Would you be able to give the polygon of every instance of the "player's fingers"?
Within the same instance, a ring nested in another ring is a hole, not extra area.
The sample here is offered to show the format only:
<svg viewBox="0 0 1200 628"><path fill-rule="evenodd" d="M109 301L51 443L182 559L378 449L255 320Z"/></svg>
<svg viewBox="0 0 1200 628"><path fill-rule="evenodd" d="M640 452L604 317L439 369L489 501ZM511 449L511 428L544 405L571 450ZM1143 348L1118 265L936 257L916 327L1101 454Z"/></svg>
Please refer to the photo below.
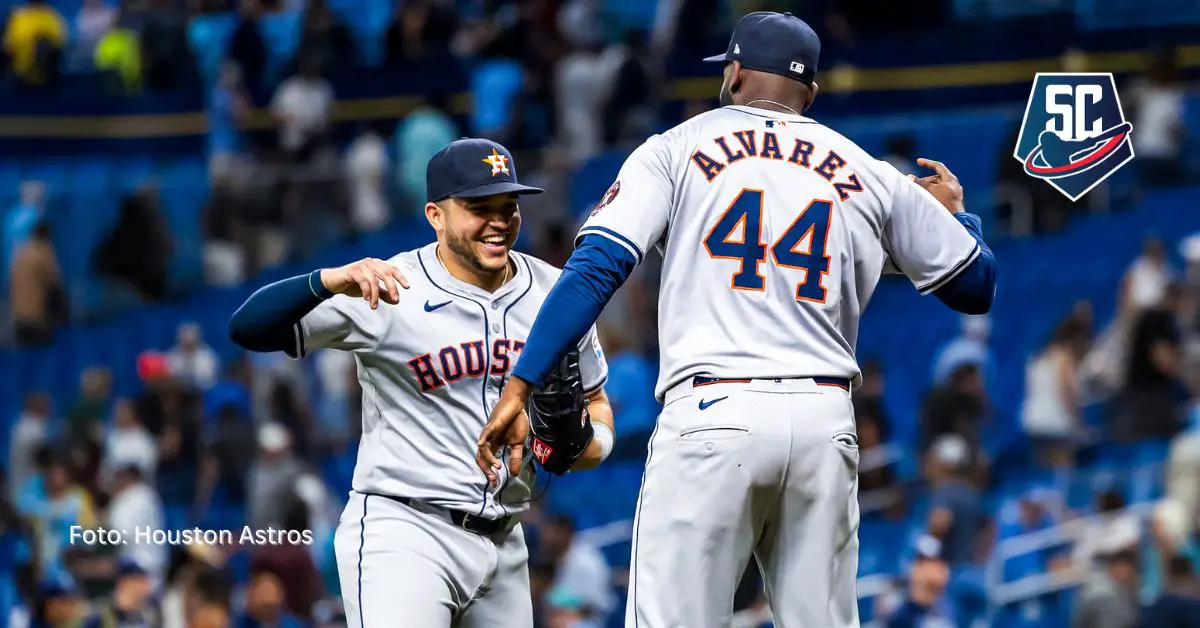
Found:
<svg viewBox="0 0 1200 628"><path fill-rule="evenodd" d="M495 474L493 461L495 460L495 456L489 449L482 445L477 448L475 458L477 465L487 478L490 484L494 485L497 479Z"/></svg>
<svg viewBox="0 0 1200 628"><path fill-rule="evenodd" d="M948 181L957 180L956 176L951 172L945 164L939 161L922 158L918 158L917 163L922 166L935 170L939 176Z"/></svg>
<svg viewBox="0 0 1200 628"><path fill-rule="evenodd" d="M372 271L368 270L365 278L367 282L369 292L364 294L370 305L371 309L377 309L379 298L379 281Z"/></svg>
<svg viewBox="0 0 1200 628"><path fill-rule="evenodd" d="M397 282L402 288L407 289L410 287L407 279L404 274L394 267L390 267L390 274L395 278Z"/></svg>
<svg viewBox="0 0 1200 628"><path fill-rule="evenodd" d="M513 445L510 448L510 452L508 464L510 476L515 476L520 474L522 467L525 445L522 443Z"/></svg>
<svg viewBox="0 0 1200 628"><path fill-rule="evenodd" d="M907 177L908 180L915 182L917 181L917 179L916 175L912 174L908 174Z"/></svg>

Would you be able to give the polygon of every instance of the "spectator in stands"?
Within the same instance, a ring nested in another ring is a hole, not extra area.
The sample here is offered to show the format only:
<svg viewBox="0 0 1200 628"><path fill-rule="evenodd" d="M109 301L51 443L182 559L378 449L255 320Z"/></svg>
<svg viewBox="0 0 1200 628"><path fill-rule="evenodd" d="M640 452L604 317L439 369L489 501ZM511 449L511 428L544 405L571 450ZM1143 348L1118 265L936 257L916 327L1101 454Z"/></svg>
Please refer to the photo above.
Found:
<svg viewBox="0 0 1200 628"><path fill-rule="evenodd" d="M916 143L912 136L905 134L898 134L888 138L885 147L885 155L882 159L890 164L905 175L917 173L916 158Z"/></svg>
<svg viewBox="0 0 1200 628"><path fill-rule="evenodd" d="M189 85L197 75L196 61L193 57L187 43L187 14L179 9L171 0L148 0L148 7L143 16L143 24L141 30L141 41L145 70L145 82L147 87L154 90L166 91Z"/></svg>
<svg viewBox="0 0 1200 628"><path fill-rule="evenodd" d="M431 157L444 146L460 136L459 128L449 114L449 96L444 92L436 92L414 111L404 118L397 127L392 140L398 157L397 170L398 181L404 193L413 203L413 208L426 200L426 167Z"/></svg>
<svg viewBox="0 0 1200 628"><path fill-rule="evenodd" d="M297 55L301 59L311 57L317 59L323 73L334 72L358 65L358 56L354 42L347 27L329 8L327 0L309 0L304 13L304 23Z"/></svg>
<svg viewBox="0 0 1200 628"><path fill-rule="evenodd" d="M962 436L950 432L939 437L931 446L927 474L931 485L930 506L926 530L942 543L942 558L951 565L968 564L974 561L976 537L984 522L980 492L968 478L971 460L971 447Z"/></svg>
<svg viewBox="0 0 1200 628"><path fill-rule="evenodd" d="M933 389L925 400L922 419L922 451L926 450L936 439L945 434L957 434L965 438L971 449L971 459L976 462L979 451L982 428L987 419L989 408L989 402L979 367L974 364L965 364L953 370L947 382Z"/></svg>
<svg viewBox="0 0 1200 628"><path fill-rule="evenodd" d="M1074 450L1083 438L1085 429L1082 414L1083 401L1078 374L1079 364L1089 348L1091 332L1084 319L1072 312L1059 324L1047 346L1029 362L1026 368L1026 384L1021 416L1022 427L1034 446L1034 455L1038 465L1059 468L1072 465L1074 461Z"/></svg>
<svg viewBox="0 0 1200 628"><path fill-rule="evenodd" d="M7 481L10 494L0 496L0 502L5 502L7 498L16 499L20 488L24 486L29 479L35 477L38 471L35 456L41 447L46 444L50 436L51 404L49 396L39 390L25 394L23 409L10 431Z"/></svg>
<svg viewBox="0 0 1200 628"><path fill-rule="evenodd" d="M450 46L458 27L458 17L452 3L433 0L397 3L395 13L384 37L384 64L389 67L400 68L414 61L448 55L450 51Z"/></svg>
<svg viewBox="0 0 1200 628"><path fill-rule="evenodd" d="M580 595L569 589L560 585L551 589L547 597L548 616L546 623L547 628L603 628L605 623Z"/></svg>
<svg viewBox="0 0 1200 628"><path fill-rule="evenodd" d="M1165 246L1160 238L1153 236L1148 236L1144 239L1142 252L1129 266L1122 281L1120 298L1122 310L1136 312L1160 305L1165 296L1168 286L1176 279L1177 273L1171 266L1167 259Z"/></svg>
<svg viewBox="0 0 1200 628"><path fill-rule="evenodd" d="M233 590L233 585L226 571L211 567L200 570L195 576L193 588L185 592L187 599L184 607L186 611L186 628L229 628L234 625L232 621L231 599Z"/></svg>
<svg viewBox="0 0 1200 628"><path fill-rule="evenodd" d="M72 45L79 55L92 60L98 44L105 34L117 24L118 10L104 0L85 0L76 16L74 26L75 40Z"/></svg>
<svg viewBox="0 0 1200 628"><path fill-rule="evenodd" d="M1167 497L1178 505L1185 516L1185 533L1190 536L1200 527L1200 402L1194 401L1187 414L1188 424L1184 431L1173 439L1171 443L1167 463L1166 484L1165 488Z"/></svg>
<svg viewBox="0 0 1200 628"><path fill-rule="evenodd" d="M1086 572L1090 570L1097 557L1107 553L1112 554L1125 551L1136 551L1142 535L1141 521L1135 514L1128 512L1125 499L1119 492L1108 490L1097 495L1094 510L1096 517L1081 534L1072 554L1072 561L1076 569Z"/></svg>
<svg viewBox="0 0 1200 628"><path fill-rule="evenodd" d="M39 584L32 605L33 609L30 618L30 628L55 628L77 626L84 628L99 628L103 625L92 617L77 585L69 575L59 573L48 576Z"/></svg>
<svg viewBox="0 0 1200 628"><path fill-rule="evenodd" d="M275 422L267 422L258 428L258 455L250 467L248 477L248 524L255 529L264 529L268 527L281 527L291 501L294 496L293 490L296 483L308 470L292 449L292 438L285 427Z"/></svg>
<svg viewBox="0 0 1200 628"><path fill-rule="evenodd" d="M139 93L142 87L143 69L143 52L140 36L137 30L131 26L130 21L123 9L115 26L105 33L96 46L94 64L104 77L106 87L111 94L128 95Z"/></svg>
<svg viewBox="0 0 1200 628"><path fill-rule="evenodd" d="M317 354L316 359L317 378L320 389L320 400L317 412L321 435L335 447L335 451L340 451L342 445L346 444L351 436L351 426L355 421L352 417L350 409L350 399L353 391L357 386L357 369L354 357L347 352L328 351Z"/></svg>
<svg viewBox="0 0 1200 628"><path fill-rule="evenodd" d="M654 132L654 95L655 71L650 65L654 56L648 51L648 35L644 29L635 28L627 32L623 42L610 48L604 55L617 57L617 67L613 81L608 92L603 111L603 140L606 147L629 141L635 144Z"/></svg>
<svg viewBox="0 0 1200 628"><path fill-rule="evenodd" d="M251 573L262 573L272 575L282 594L282 605L268 604L269 600L258 600L262 607L256 612L249 613L260 621L284 612L289 621L312 622L314 605L321 598L321 579L311 554L305 546L284 542L257 547L251 563ZM281 529L300 532L311 530L307 507L304 502L294 498L289 504ZM252 582L250 589L253 596L255 586Z"/></svg>
<svg viewBox="0 0 1200 628"><path fill-rule="evenodd" d="M1106 549L1098 554L1096 567L1080 592L1072 618L1072 628L1135 628L1137 616L1136 591L1138 572L1138 556L1136 551L1128 549Z"/></svg>
<svg viewBox="0 0 1200 628"><path fill-rule="evenodd" d="M1122 392L1113 429L1115 438L1126 441L1134 439L1168 439L1175 435L1183 424L1183 404L1186 399L1186 391L1182 382L1182 341L1177 319L1177 309L1181 296L1181 284L1174 283L1167 287L1161 301L1142 312L1133 327L1126 371L1127 377L1125 388Z"/></svg>
<svg viewBox="0 0 1200 628"><path fill-rule="evenodd" d="M939 603L943 602L943 594L950 580L950 569L942 557L942 543L935 538L923 535L917 542L916 555L909 570L908 581L908 590L902 603L889 616L883 626L887 628L917 628L930 625L929 617L937 615Z"/></svg>
<svg viewBox="0 0 1200 628"><path fill-rule="evenodd" d="M134 560L125 557L119 564L115 586L110 600L101 605L97 614L102 626L148 626L156 624L159 618L159 612L153 598L154 583L150 575Z"/></svg>
<svg viewBox="0 0 1200 628"><path fill-rule="evenodd" d="M141 477L152 478L156 477L158 452L157 443L149 432L138 419L136 407L130 399L118 399L114 405L114 418L113 425L104 440L103 461L101 465L102 483L106 485L115 480L115 475L119 470L129 466L138 467Z"/></svg>
<svg viewBox="0 0 1200 628"><path fill-rule="evenodd" d="M348 174L351 193L351 221L355 230L361 233L372 233L386 225L390 218L390 209L385 195L384 184L385 173L390 169L386 146L377 125L363 124L348 150L345 159L345 168Z"/></svg>
<svg viewBox="0 0 1200 628"><path fill-rule="evenodd" d="M15 7L9 15L3 38L3 48L17 77L26 85L53 88L57 81L61 54L67 40L68 30L66 22L52 4L44 0L26 0L25 5Z"/></svg>
<svg viewBox="0 0 1200 628"><path fill-rule="evenodd" d="M987 315L964 315L961 319L961 334L941 347L934 361L933 374L933 385L943 385L948 381L953 372L961 366L970 365L978 367L986 382L991 380L989 373L993 370L994 359L989 343L991 331L991 321Z"/></svg>
<svg viewBox="0 0 1200 628"><path fill-rule="evenodd" d="M83 370L80 376L80 389L78 397L67 415L68 423L68 438L74 442L99 441L101 434L101 425L107 416L111 402L112 378L111 372L103 367L90 367Z"/></svg>
<svg viewBox="0 0 1200 628"><path fill-rule="evenodd" d="M19 249L13 259L10 275L11 312L15 343L20 346L46 345L52 341L56 324L68 320L64 283L48 225L44 221L35 228L30 240Z"/></svg>
<svg viewBox="0 0 1200 628"><path fill-rule="evenodd" d="M237 620L237 625L246 628L301 628L304 624L286 610L283 587L278 575L269 569L259 567L252 570L246 596L245 614Z"/></svg>
<svg viewBox="0 0 1200 628"><path fill-rule="evenodd" d="M1187 132L1184 120L1184 86L1180 80L1176 48L1170 45L1162 45L1149 53L1149 68L1146 76L1135 79L1124 93L1128 94L1128 117L1136 130L1132 137L1140 181L1147 187L1157 187L1178 183L1183 176L1182 151Z"/></svg>
<svg viewBox="0 0 1200 628"><path fill-rule="evenodd" d="M4 221L4 241L5 269L11 268L12 261L16 253L31 237L35 229L43 220L45 197L45 187L43 183L31 180L22 182L19 187L19 200L17 205L8 211Z"/></svg>
<svg viewBox="0 0 1200 628"><path fill-rule="evenodd" d="M1200 581L1197 580L1193 561L1183 556L1173 556L1168 560L1166 586L1162 595L1149 605L1143 608L1139 616L1138 628L1156 628L1169 626L1173 628L1200 628Z"/></svg>
<svg viewBox="0 0 1200 628"><path fill-rule="evenodd" d="M241 69L236 63L224 62L221 67L217 82L211 93L207 112L209 175L214 184L226 184L238 179L245 149L242 134L242 125L246 122L252 104L244 89Z"/></svg>
<svg viewBox="0 0 1200 628"><path fill-rule="evenodd" d="M149 301L159 301L167 295L169 287L167 271L174 244L162 213L158 188L153 183L147 183L122 201L119 216L113 228L100 243L93 262L94 269L100 275L130 288Z"/></svg>
<svg viewBox="0 0 1200 628"><path fill-rule="evenodd" d="M36 540L40 559L40 571L44 574L61 567L60 561L65 551L71 547L70 530L72 526L92 527L98 522L93 507L91 496L71 479L65 452L54 452L48 459L41 478L41 490L23 505L28 509L21 513L31 519L37 532Z"/></svg>
<svg viewBox="0 0 1200 628"><path fill-rule="evenodd" d="M239 19L229 45L229 59L241 69L246 87L254 94L265 87L265 76L268 57L265 40L259 22L262 8L259 0L240 0L238 9Z"/></svg>
<svg viewBox="0 0 1200 628"><path fill-rule="evenodd" d="M104 525L110 529L125 530L131 534L136 530L164 530L163 510L158 494L144 479L148 477L137 464L128 464L116 469L108 488L111 494ZM120 547L120 558L131 562L147 574L156 588L162 585L168 564L167 546L147 542L131 543Z"/></svg>
<svg viewBox="0 0 1200 628"><path fill-rule="evenodd" d="M200 576L222 565L222 549L201 543L186 545L177 545L166 548L171 555L165 584L163 588L161 608L162 628L190 628L190 608L198 604L198 583L209 578ZM226 627L230 624L222 624Z"/></svg>
<svg viewBox="0 0 1200 628"><path fill-rule="evenodd" d="M903 516L903 487L898 483L894 470L899 459L893 456L886 445L891 444L891 432L888 414L884 402L885 380L881 364L876 360L872 359L865 362L862 369L862 384L852 397L860 449L859 490L864 511L869 507L885 509L889 515Z"/></svg>
<svg viewBox="0 0 1200 628"><path fill-rule="evenodd" d="M554 83L556 87L555 102L558 124L557 135L565 150L568 161L573 164L579 164L599 152L602 147L603 133L603 121L602 108L605 101L605 93L613 75L613 69L609 67L603 55L603 42L595 41L581 46L562 59L557 66Z"/></svg>
<svg viewBox="0 0 1200 628"><path fill-rule="evenodd" d="M1143 551L1142 573L1140 599L1145 603L1153 602L1171 586L1171 561L1177 557L1181 557L1193 568L1200 566L1200 544L1192 536L1193 523L1189 520L1190 515L1182 504L1170 499L1164 499L1156 505L1149 519L1150 541L1148 551ZM1200 596L1200 589L1194 592Z"/></svg>
<svg viewBox="0 0 1200 628"><path fill-rule="evenodd" d="M203 341L200 327L194 323L185 323L180 325L177 331L176 345L167 356L170 374L180 385L204 393L216 384L220 366L215 351Z"/></svg>
<svg viewBox="0 0 1200 628"><path fill-rule="evenodd" d="M568 592L579 600L577 608L585 609L585 614L596 618L602 625L615 604L611 594L612 580L610 567L599 549L576 536L574 522L569 515L554 515L543 529L538 552L544 557L555 561L556 576L551 595L556 590Z"/></svg>
<svg viewBox="0 0 1200 628"><path fill-rule="evenodd" d="M329 112L334 100L331 84L321 75L319 59L312 57L301 59L298 73L284 81L275 92L271 104L271 112L279 125L279 145L289 159L297 163L307 163L325 138L329 119Z"/></svg>

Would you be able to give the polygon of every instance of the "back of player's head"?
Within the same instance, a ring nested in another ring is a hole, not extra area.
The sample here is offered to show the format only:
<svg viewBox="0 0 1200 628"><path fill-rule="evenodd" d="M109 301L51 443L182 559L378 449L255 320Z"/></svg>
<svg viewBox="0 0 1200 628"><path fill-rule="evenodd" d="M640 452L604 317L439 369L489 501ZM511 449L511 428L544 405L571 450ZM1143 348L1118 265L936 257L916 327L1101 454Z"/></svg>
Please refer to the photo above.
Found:
<svg viewBox="0 0 1200 628"><path fill-rule="evenodd" d="M815 77L819 61L820 41L815 32L802 20L792 14L761 11L747 14L736 24L725 54L707 57L704 61L725 63L727 67L720 97L722 105L747 104L757 99L774 101L800 113L810 105L816 93Z"/></svg>

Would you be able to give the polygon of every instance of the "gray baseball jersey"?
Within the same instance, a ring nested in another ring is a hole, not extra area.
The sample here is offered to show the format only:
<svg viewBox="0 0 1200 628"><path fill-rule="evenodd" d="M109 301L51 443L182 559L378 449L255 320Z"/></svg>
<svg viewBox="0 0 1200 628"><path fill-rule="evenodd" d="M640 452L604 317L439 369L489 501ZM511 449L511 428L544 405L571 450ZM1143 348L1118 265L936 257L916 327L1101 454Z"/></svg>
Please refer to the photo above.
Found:
<svg viewBox="0 0 1200 628"><path fill-rule="evenodd" d="M704 113L646 141L628 158L615 182L578 234L606 236L624 246L640 261L653 246L663 250L659 324L661 366L656 393L660 401L670 387L695 374L736 377L857 376L858 370L854 353L860 316L886 267L903 271L924 295L950 280L979 254L977 242L933 197L886 162L874 158L839 133L809 118L742 106L730 106Z"/></svg>
<svg viewBox="0 0 1200 628"><path fill-rule="evenodd" d="M407 277L411 288L401 291L399 305L381 304L373 311L363 299L338 295L326 301L303 318L295 328L296 348L289 354L301 357L318 347L353 351L363 392L363 431L352 484L355 491L416 499L434 505L494 518L525 510L533 479L533 468L527 465L519 477L502 476L497 489L490 489L474 460L476 441L519 354L543 300L561 271L538 259L514 252L515 275L494 294L454 278L437 259L435 243L387 260ZM608 369L594 327L580 342L580 366L585 388L590 392L603 386Z"/></svg>

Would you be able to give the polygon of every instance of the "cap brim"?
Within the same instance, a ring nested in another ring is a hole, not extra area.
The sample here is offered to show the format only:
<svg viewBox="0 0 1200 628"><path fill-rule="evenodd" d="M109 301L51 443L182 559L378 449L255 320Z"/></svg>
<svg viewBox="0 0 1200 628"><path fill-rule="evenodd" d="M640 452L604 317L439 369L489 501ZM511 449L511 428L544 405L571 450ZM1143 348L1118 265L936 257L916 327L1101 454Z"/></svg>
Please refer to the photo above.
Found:
<svg viewBox="0 0 1200 628"><path fill-rule="evenodd" d="M702 60L705 62L724 62L728 61L727 53L721 53L723 54L707 57Z"/></svg>
<svg viewBox="0 0 1200 628"><path fill-rule="evenodd" d="M458 192L451 195L453 197L471 199L503 194L510 194L515 193L521 195L540 194L545 191L540 188L509 182L497 182L479 186Z"/></svg>

